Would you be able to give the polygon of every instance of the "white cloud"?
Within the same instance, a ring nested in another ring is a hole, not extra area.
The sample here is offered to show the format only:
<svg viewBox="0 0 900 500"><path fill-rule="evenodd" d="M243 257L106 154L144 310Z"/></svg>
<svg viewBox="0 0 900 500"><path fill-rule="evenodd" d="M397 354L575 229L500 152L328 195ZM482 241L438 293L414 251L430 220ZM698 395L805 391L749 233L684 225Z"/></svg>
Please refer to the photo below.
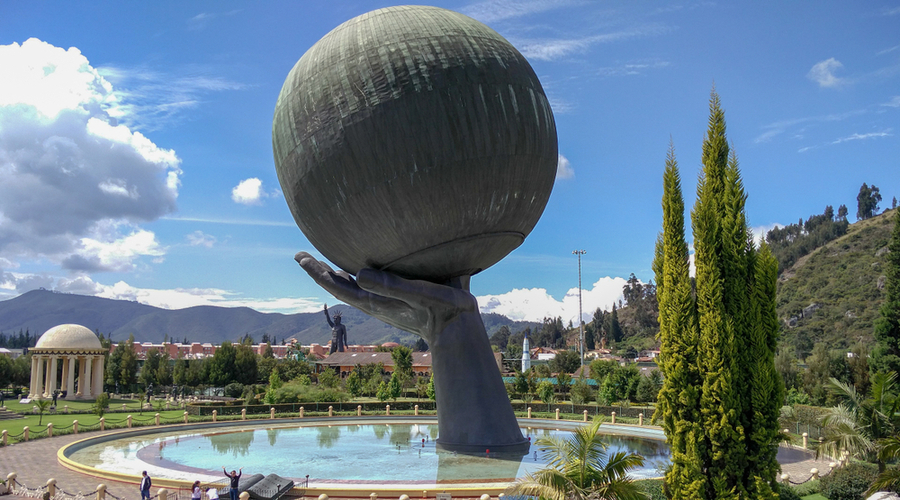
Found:
<svg viewBox="0 0 900 500"><path fill-rule="evenodd" d="M175 211L179 185L180 161L174 151L158 147L148 138L124 124L132 117L119 91L95 69L77 48L65 50L33 38L22 43L0 46L0 173L0 251L7 259L48 260L72 268L96 270L127 270L142 256L159 257L165 252L151 232L140 230L137 225Z"/></svg>
<svg viewBox="0 0 900 500"><path fill-rule="evenodd" d="M584 51L596 44L617 42L635 38L657 35L668 31L663 26L654 24L610 33L565 39L513 40L513 43L526 58L548 61L553 61L565 56Z"/></svg>
<svg viewBox="0 0 900 500"><path fill-rule="evenodd" d="M839 86L845 82L844 79L835 76L834 72L843 67L843 64L833 58L816 63L807 74L807 78L817 83L822 87L830 88Z"/></svg>
<svg viewBox="0 0 900 500"><path fill-rule="evenodd" d="M882 105L880 106L887 107L900 107L900 96L893 96L888 102L880 104Z"/></svg>
<svg viewBox="0 0 900 500"><path fill-rule="evenodd" d="M555 0L488 0L463 7L462 12L485 23L489 23L534 14L581 3L577 1Z"/></svg>
<svg viewBox="0 0 900 500"><path fill-rule="evenodd" d="M262 190L262 181L257 178L250 178L241 181L237 186L232 189L232 200L237 203L247 205L255 205L260 203L262 198L269 196Z"/></svg>
<svg viewBox="0 0 900 500"><path fill-rule="evenodd" d="M561 300L554 299L544 288L533 288L531 289L516 289L500 295L487 295L477 297L481 313L498 313L515 320L540 321L546 317L561 317L566 324L570 321L577 325L578 311L578 289L572 287ZM591 289L582 291L582 313L585 321L590 321L594 310L598 308L607 310L622 297L622 290L627 282L624 278L603 277L593 284Z"/></svg>
<svg viewBox="0 0 900 500"><path fill-rule="evenodd" d="M572 168L569 160L560 153L558 156L558 165L557 170L556 179L570 179L574 177L574 171Z"/></svg>
<svg viewBox="0 0 900 500"><path fill-rule="evenodd" d="M832 144L839 144L845 142L857 140L861 140L873 138L888 137L894 135L891 133L892 129L890 128L880 132L875 132L863 134L855 133L845 137L839 138L833 141Z"/></svg>
<svg viewBox="0 0 900 500"><path fill-rule="evenodd" d="M217 240L214 236L206 234L199 230L197 230L190 234L188 234L186 238L191 246L203 246L209 248L213 247L217 241Z"/></svg>

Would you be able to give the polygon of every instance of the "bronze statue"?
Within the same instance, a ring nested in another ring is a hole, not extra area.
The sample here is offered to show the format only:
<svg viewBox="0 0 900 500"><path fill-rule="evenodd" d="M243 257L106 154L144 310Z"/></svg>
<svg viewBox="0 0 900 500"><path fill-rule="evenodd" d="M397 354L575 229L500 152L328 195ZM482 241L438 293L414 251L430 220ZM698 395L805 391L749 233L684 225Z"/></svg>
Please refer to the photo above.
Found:
<svg viewBox="0 0 900 500"><path fill-rule="evenodd" d="M327 304L325 304L324 309L325 316L328 323L332 330L332 337L330 350L330 354L337 352L343 352L346 350L347 342L347 333L345 325L341 324L342 318L342 314L340 311L336 311L333 316L333 322L328 313Z"/></svg>

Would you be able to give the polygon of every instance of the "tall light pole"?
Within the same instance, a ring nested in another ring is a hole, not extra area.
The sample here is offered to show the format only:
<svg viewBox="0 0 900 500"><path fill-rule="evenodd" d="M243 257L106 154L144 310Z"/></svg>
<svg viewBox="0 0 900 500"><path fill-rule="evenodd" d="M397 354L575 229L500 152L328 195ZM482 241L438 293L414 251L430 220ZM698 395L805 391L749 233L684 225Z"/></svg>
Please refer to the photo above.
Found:
<svg viewBox="0 0 900 500"><path fill-rule="evenodd" d="M584 363L584 325L582 311L582 290L581 267L581 256L585 254L586 250L574 250L572 253L578 256L578 286L579 308L579 317L578 315L580 330L580 350L581 366L583 369Z"/></svg>

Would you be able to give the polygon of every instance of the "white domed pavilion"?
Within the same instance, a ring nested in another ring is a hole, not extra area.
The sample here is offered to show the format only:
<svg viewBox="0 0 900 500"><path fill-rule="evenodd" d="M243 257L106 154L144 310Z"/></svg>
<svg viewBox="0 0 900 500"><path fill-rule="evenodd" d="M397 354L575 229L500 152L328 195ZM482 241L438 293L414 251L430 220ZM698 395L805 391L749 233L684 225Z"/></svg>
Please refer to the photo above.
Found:
<svg viewBox="0 0 900 500"><path fill-rule="evenodd" d="M104 375L104 355L107 351L101 345L97 336L89 329L83 326L74 324L65 324L51 328L40 337L35 347L29 350L32 355L32 364L31 381L29 398L50 398L57 389L67 392L66 398L92 399L102 392ZM58 366L61 362L62 374L60 379Z"/></svg>

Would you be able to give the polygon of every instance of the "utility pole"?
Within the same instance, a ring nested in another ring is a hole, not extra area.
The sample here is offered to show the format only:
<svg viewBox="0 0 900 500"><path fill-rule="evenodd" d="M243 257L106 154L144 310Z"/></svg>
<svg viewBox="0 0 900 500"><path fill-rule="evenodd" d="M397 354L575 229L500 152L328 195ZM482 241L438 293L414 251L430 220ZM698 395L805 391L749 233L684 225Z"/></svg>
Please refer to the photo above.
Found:
<svg viewBox="0 0 900 500"><path fill-rule="evenodd" d="M572 253L578 256L578 285L579 307L579 317L578 315L580 331L580 350L581 366L583 369L584 363L584 325L582 311L582 284L581 261L581 257L587 252L584 250L574 250Z"/></svg>

